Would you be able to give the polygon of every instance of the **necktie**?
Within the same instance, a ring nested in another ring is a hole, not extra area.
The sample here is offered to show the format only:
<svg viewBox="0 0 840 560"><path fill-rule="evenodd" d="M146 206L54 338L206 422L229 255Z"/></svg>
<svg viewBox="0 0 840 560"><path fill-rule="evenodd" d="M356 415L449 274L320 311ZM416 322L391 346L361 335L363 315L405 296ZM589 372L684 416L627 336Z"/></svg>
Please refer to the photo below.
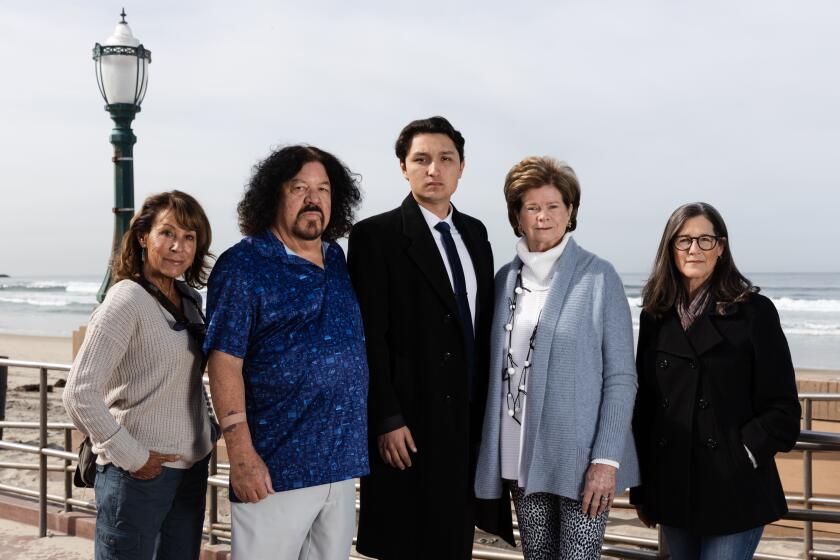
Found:
<svg viewBox="0 0 840 560"><path fill-rule="evenodd" d="M475 387L474 379L475 359L475 347L473 322L468 299L464 272L457 248L451 233L449 224L445 222L440 222L435 225L435 229L440 232L453 279L454 293L458 308L459 316L462 327L467 366L468 391L470 401L474 400L473 392Z"/></svg>

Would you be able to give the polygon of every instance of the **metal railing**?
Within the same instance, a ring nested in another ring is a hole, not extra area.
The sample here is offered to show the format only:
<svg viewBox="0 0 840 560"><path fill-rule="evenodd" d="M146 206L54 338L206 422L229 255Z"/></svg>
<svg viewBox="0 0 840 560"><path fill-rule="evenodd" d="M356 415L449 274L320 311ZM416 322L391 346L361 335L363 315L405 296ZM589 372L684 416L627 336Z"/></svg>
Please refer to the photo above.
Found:
<svg viewBox="0 0 840 560"><path fill-rule="evenodd" d="M39 446L11 442L0 438L0 449L29 453L38 455L38 464L0 462L0 468L38 470L38 491L0 483L0 491L38 499L39 511L39 537L47 536L47 507L49 503L62 505L65 511L72 511L74 507L93 512L96 503L74 498L72 478L78 456L72 449L72 423L49 423L47 417L48 371L68 372L70 365L5 359L0 359L0 368L13 367L39 370L39 422L0 421L0 434L6 429L37 429L39 434ZM814 505L840 508L840 499L813 495L813 452L840 451L840 434L812 430L813 419L812 406L815 401L840 401L840 394L828 393L800 393L799 397L803 404L803 428L795 448L803 452L803 494L785 495L789 504L803 505L802 509L793 507L783 519L803 521L803 546L801 559L840 559L840 552L814 549L813 522L840 523L840 511L814 509ZM669 557L660 530L655 539L618 534L607 531L601 553L606 556L631 559L660 559ZM229 465L218 461L217 448L213 448L208 479L209 502L208 523L204 530L211 544L231 540L231 525L219 521L219 490L228 488ZM475 549L472 556L474 560L523 560L521 553L502 550ZM48 472L64 472L64 496L49 494L47 490ZM48 447L48 433L52 430L64 431L64 451ZM753 557L760 560L792 560L793 557L758 553ZM615 499L613 507L617 509L633 509L628 499L623 497ZM48 465L47 458L60 459L61 465ZM515 522L515 536L518 536L518 526Z"/></svg>

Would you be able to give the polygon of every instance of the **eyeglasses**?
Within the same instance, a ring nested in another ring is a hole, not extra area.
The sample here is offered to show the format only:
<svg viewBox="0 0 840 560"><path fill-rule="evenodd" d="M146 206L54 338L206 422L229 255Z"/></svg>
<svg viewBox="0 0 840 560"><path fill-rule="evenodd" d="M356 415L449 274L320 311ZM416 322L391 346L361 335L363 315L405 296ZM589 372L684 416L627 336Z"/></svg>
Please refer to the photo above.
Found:
<svg viewBox="0 0 840 560"><path fill-rule="evenodd" d="M697 241L698 246L701 250L708 251L715 248L720 238L718 236L708 235L697 236L699 237L685 236L678 236L674 238L672 243L674 248L680 251L689 251L694 241Z"/></svg>

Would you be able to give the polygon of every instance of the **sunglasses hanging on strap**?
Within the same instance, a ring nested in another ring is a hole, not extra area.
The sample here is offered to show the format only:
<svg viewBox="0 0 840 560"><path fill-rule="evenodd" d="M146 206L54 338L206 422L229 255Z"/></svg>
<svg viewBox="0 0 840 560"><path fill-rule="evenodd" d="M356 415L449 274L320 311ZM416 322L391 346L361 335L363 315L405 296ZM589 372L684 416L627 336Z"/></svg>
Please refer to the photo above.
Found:
<svg viewBox="0 0 840 560"><path fill-rule="evenodd" d="M191 303L201 320L200 322L190 321L186 314L160 290L145 278L141 276L132 279L139 284L151 295L174 317L176 322L170 326L175 331L186 330L198 345L201 353L201 366L200 370L202 377L206 368L207 362L207 356L203 353L203 348L206 330L206 319L198 302L187 289L182 289L179 281L174 280L176 288L182 297L182 301ZM202 380L201 385L211 425L211 434L212 442L214 443L221 437L221 431L213 410L209 396Z"/></svg>

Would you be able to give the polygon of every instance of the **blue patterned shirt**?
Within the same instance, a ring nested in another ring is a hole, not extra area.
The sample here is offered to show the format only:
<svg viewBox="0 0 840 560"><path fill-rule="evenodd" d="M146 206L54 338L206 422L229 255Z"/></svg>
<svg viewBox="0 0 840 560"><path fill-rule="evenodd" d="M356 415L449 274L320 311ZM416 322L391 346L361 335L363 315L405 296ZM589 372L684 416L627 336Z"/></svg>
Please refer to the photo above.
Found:
<svg viewBox="0 0 840 560"><path fill-rule="evenodd" d="M273 233L267 231L259 236L247 237L220 255L208 282L206 351L217 350L242 359L247 421L255 449L267 466L276 492L350 479L368 474L367 429L366 413L368 378L365 344L361 316L348 274L343 250L335 243L324 244L324 269L287 251ZM231 488L231 500L237 501Z"/></svg>

